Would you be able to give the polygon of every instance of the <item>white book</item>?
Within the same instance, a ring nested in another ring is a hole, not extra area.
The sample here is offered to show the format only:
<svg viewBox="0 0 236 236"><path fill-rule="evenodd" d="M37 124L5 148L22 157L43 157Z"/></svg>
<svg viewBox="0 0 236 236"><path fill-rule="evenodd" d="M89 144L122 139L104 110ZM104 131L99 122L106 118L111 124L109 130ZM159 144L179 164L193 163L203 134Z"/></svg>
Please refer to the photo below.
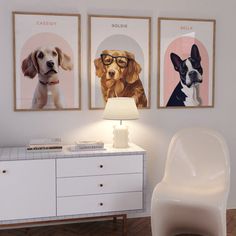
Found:
<svg viewBox="0 0 236 236"><path fill-rule="evenodd" d="M49 146L53 146L62 145L61 142L61 138L41 138L37 139L34 139L30 140L29 145L30 146L44 146L48 145Z"/></svg>
<svg viewBox="0 0 236 236"><path fill-rule="evenodd" d="M96 147L88 148L81 148L74 146L72 146L68 148L70 150L68 151L75 152L92 151L102 151L107 150L103 147L104 148L94 148Z"/></svg>
<svg viewBox="0 0 236 236"><path fill-rule="evenodd" d="M104 148L104 143L101 141L77 141L79 142L75 142L75 148L80 149L95 149Z"/></svg>

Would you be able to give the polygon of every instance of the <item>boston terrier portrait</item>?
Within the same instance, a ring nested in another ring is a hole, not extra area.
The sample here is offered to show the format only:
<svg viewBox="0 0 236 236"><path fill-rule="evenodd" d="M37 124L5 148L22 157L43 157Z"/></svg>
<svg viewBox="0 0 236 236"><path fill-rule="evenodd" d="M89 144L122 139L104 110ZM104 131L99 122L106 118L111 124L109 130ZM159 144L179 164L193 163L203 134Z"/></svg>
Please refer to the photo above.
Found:
<svg viewBox="0 0 236 236"><path fill-rule="evenodd" d="M191 54L189 58L182 60L179 56L174 53L171 53L170 56L172 62L175 70L179 72L180 80L179 82L172 93L168 101L167 106L198 106L201 104L201 100L199 97L199 90L198 92L199 83L202 83L202 78L203 70L200 63L201 62L201 58L197 45L193 44L191 50Z"/></svg>

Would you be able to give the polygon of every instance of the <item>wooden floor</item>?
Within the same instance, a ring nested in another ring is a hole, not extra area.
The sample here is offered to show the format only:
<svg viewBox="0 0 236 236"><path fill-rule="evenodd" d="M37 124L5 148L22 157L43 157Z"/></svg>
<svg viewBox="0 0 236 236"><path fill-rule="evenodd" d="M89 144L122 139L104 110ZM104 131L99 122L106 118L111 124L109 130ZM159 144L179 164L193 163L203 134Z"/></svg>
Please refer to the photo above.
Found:
<svg viewBox="0 0 236 236"><path fill-rule="evenodd" d="M27 228L20 229L4 230L0 230L0 236L122 236L122 222L119 220L114 224L111 219L110 221L105 221L85 223L79 223L62 225ZM128 232L128 236L151 236L151 232L150 219L148 216L147 218L143 218L129 219L127 221ZM236 209L234 210L228 210L227 215L227 236L236 236ZM186 234L181 236L187 236Z"/></svg>

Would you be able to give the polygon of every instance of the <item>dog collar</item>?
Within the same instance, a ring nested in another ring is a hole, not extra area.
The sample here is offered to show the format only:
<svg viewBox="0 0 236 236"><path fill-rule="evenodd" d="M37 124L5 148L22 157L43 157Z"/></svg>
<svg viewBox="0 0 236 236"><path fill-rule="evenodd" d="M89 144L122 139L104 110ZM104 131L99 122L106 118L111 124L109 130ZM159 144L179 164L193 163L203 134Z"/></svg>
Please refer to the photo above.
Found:
<svg viewBox="0 0 236 236"><path fill-rule="evenodd" d="M44 82L40 80L39 81L40 83L46 86L47 85L54 85L59 83L59 80L50 82Z"/></svg>

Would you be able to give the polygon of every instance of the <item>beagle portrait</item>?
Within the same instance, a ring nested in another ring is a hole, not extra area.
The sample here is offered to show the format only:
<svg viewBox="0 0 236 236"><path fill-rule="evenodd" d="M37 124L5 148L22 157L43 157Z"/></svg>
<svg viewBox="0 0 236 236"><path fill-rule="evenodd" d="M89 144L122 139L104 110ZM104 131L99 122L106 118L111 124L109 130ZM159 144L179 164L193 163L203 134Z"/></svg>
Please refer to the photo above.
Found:
<svg viewBox="0 0 236 236"><path fill-rule="evenodd" d="M104 102L107 102L108 98L113 97L134 97L137 107L140 108L147 107L147 100L143 86L141 81L139 75L141 71L141 67L135 60L134 54L127 51L119 50L104 50L100 56L100 57L94 60L94 63L96 71L96 76L100 78L101 85L101 89L103 97Z"/></svg>
<svg viewBox="0 0 236 236"><path fill-rule="evenodd" d="M57 109L62 109L63 107L60 95L59 86L59 77L58 75L60 67L65 70L73 70L73 65L69 56L62 52L61 48L55 47L42 47L37 49L28 55L28 57L23 60L21 68L24 75L32 79L38 75L38 82L34 92L32 103L32 109L43 109L46 105L48 101L48 94L51 94L53 102L54 107Z"/></svg>

